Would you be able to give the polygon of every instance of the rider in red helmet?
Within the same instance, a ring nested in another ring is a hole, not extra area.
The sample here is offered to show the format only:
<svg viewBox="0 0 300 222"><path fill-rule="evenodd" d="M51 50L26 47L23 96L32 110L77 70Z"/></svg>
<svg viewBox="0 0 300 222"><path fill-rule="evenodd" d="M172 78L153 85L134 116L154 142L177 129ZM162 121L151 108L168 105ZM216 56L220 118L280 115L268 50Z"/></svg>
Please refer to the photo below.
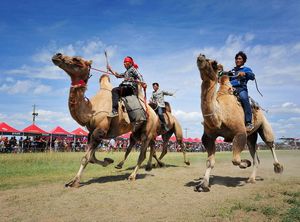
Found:
<svg viewBox="0 0 300 222"><path fill-rule="evenodd" d="M137 93L138 83L142 83L145 84L141 75L137 70L138 66L134 62L132 58L133 57L128 56L124 58L124 66L127 70L125 72L120 74L112 70L110 66L108 64L107 68L112 74L118 78L125 78L119 86L112 89L112 102L113 100L112 109L112 113L108 115L110 116L108 117L113 117L118 116L118 102L120 97L123 97L133 95Z"/></svg>

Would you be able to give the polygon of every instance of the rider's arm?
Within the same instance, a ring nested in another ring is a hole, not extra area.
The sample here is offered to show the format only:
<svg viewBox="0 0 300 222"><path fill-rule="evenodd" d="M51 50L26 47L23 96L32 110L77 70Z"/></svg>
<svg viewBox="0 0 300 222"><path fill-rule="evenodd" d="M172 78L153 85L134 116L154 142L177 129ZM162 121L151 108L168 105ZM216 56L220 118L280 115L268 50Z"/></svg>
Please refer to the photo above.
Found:
<svg viewBox="0 0 300 222"><path fill-rule="evenodd" d="M110 74L111 73L118 78L124 78L124 73L120 74L115 71L114 72L108 64L107 68L109 72L110 70Z"/></svg>

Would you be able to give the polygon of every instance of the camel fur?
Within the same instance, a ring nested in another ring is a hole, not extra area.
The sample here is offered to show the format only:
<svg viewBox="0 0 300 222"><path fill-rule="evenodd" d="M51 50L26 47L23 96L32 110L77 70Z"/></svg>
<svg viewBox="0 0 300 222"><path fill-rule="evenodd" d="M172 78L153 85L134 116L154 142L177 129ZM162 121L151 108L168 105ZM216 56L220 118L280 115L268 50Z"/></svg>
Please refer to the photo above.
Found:
<svg viewBox="0 0 300 222"><path fill-rule="evenodd" d="M253 170L247 182L255 183L258 164L258 158L256 149L256 145L258 134L270 149L273 155L274 163L274 172L279 173L283 172L283 167L278 160L275 152L274 135L271 127L260 108L253 109L253 120L254 128L249 132L247 132L244 122L244 112L242 107L232 92L233 90L229 80L228 76L224 76L219 80L220 86L217 92L218 79L217 74L222 67L214 60L207 59L204 55L200 54L197 59L197 64L202 81L201 88L201 108L204 121L204 132L202 138L203 144L207 151L208 155L206 166L206 170L203 178L195 188L195 191L209 191L209 178L211 170L214 168L215 162L215 151L216 153L215 141L218 136L224 137L226 142L232 142L233 155L232 162L235 165L243 169L251 166L251 162L245 159L241 159L240 154L245 147L247 145L253 160Z"/></svg>

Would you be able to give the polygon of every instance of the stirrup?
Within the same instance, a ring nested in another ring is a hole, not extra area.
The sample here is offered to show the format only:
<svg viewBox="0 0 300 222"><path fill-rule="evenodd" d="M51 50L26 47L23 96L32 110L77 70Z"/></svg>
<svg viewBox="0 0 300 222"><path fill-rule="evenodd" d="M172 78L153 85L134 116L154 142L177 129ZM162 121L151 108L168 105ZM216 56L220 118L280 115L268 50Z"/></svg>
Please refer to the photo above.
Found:
<svg viewBox="0 0 300 222"><path fill-rule="evenodd" d="M111 118L118 116L118 112L114 111L112 111L109 115L108 113L108 117L112 117Z"/></svg>

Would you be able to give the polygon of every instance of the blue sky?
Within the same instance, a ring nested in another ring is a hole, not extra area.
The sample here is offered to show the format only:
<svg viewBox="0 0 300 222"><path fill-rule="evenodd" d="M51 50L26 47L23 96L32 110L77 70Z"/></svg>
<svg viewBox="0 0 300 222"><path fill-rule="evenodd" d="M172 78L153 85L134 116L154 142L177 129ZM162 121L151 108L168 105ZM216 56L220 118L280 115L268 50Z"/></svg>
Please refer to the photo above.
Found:
<svg viewBox="0 0 300 222"><path fill-rule="evenodd" d="M171 104L175 115L187 131L187 137L201 137L203 130L201 123L203 119L200 107L200 78L196 63L196 57L200 53L217 60L224 65L225 69L233 68L235 53L242 50L248 55L247 66L251 67L256 76L263 98L257 92L253 80L248 83L249 93L264 109L268 110L267 117L273 127L276 137L300 137L300 73L300 1L238 1L234 0L224 1L213 0L209 1L182 1L172 0L150 1L142 0L78 1L74 0L46 1L34 1L12 0L2 2L0 10L0 91L1 95L0 108L0 119L18 129L22 129L32 123L32 105L37 104L37 124L47 131L59 125L70 131L80 126L70 117L67 103L70 80L66 74L51 63L53 53L60 52L70 55L76 55L93 60L93 68L105 69L104 49L108 51L109 61L114 70L124 71L123 58L128 55L132 56L139 65L140 70L149 86L154 82L159 82L162 89L175 92L175 97L165 97ZM94 95L99 88L98 83L99 73L92 71L93 77L89 80L88 97ZM111 79L115 87L120 83L121 79ZM151 87L147 91L150 98Z"/></svg>

